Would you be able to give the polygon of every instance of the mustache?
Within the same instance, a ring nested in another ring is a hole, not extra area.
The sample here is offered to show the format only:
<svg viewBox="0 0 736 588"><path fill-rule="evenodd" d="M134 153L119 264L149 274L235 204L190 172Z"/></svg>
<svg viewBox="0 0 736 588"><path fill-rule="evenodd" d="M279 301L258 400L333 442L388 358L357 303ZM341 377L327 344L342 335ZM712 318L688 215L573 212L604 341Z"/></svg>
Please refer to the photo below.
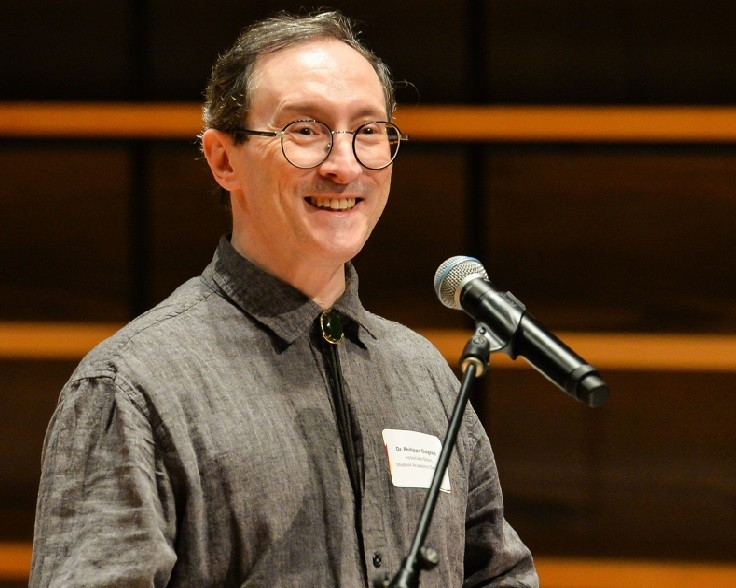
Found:
<svg viewBox="0 0 736 588"><path fill-rule="evenodd" d="M355 182L348 184L338 184L324 180L310 182L310 183L301 186L301 192L307 194L328 194L341 195L347 193L353 196L361 197L368 192L367 186L362 182Z"/></svg>

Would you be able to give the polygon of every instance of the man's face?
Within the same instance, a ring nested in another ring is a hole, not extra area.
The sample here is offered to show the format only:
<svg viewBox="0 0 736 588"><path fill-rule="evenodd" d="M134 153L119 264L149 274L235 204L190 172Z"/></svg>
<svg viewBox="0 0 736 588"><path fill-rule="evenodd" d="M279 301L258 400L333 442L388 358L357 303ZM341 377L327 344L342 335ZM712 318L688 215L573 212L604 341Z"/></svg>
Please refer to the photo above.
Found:
<svg viewBox="0 0 736 588"><path fill-rule="evenodd" d="M279 138L250 137L235 149L231 161L240 189L232 190L234 227L233 243L242 253L268 268L301 263L329 265L341 264L351 259L360 251L385 207L390 189L391 167L373 172L360 165L353 154L351 134L337 134L329 157L318 167L305 170L294 167L284 158ZM325 123L335 131L352 131L366 121L387 120L384 94L377 75L367 60L346 44L331 39L306 43L262 58L255 65L252 106L244 125L253 130L279 131L287 124L298 119L311 118Z"/></svg>

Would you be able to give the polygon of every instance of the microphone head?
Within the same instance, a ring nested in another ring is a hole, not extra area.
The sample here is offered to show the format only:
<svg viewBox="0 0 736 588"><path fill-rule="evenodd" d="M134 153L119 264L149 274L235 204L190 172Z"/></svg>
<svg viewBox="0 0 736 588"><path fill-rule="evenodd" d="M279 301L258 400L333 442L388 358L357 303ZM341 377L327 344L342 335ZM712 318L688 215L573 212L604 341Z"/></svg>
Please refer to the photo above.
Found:
<svg viewBox="0 0 736 588"><path fill-rule="evenodd" d="M434 288L437 296L443 305L451 309L462 310L460 302L460 295L463 285L470 280L478 277L488 280L486 271L480 262L476 258L465 256L454 256L447 260L438 267L434 277Z"/></svg>

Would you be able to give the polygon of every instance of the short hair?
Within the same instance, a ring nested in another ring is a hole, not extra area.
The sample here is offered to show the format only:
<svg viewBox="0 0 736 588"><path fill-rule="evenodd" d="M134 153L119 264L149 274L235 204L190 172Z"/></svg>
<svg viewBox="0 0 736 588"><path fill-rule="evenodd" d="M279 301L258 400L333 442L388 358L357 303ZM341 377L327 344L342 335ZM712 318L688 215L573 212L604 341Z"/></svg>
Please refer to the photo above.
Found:
<svg viewBox="0 0 736 588"><path fill-rule="evenodd" d="M316 40L333 39L346 43L364 57L372 66L376 72L383 90L388 118L392 118L396 105L394 87L388 67L359 40L354 22L337 11L322 11L304 17L282 12L275 16L256 22L245 29L231 48L216 60L206 91L203 113L204 130L215 129L232 135L241 125L250 107L252 99L254 67L259 57L275 53L290 47Z"/></svg>

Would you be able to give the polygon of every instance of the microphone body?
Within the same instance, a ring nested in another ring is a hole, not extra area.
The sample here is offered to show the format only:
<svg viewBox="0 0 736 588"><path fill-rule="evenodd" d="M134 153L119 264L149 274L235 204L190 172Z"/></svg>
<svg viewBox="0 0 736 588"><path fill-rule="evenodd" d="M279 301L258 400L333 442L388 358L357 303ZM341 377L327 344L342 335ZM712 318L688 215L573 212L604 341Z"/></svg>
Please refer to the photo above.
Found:
<svg viewBox="0 0 736 588"><path fill-rule="evenodd" d="M522 356L535 368L563 391L578 400L592 407L600 406L608 395L608 387L595 369L536 321L523 304L509 292L501 292L492 286L482 265L473 258L458 256L449 259L439 267L435 276L435 289L440 300L444 305L454 309L462 309L478 323L483 333L491 341L490 352L501 351L513 359Z"/></svg>

